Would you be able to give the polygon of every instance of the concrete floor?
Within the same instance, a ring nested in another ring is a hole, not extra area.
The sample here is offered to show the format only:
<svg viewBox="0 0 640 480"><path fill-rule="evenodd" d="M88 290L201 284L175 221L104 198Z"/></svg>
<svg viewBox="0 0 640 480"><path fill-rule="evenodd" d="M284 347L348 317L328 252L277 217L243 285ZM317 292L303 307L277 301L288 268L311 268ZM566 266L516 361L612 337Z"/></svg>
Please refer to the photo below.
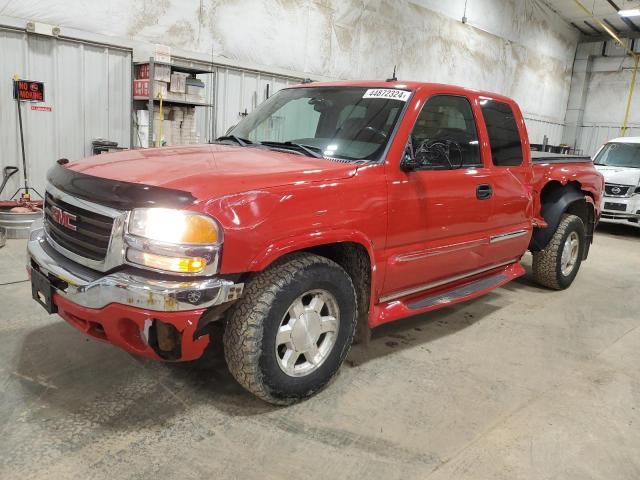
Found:
<svg viewBox="0 0 640 480"><path fill-rule="evenodd" d="M532 285L529 275L478 300L379 328L368 349L354 348L340 374L324 393L290 408L274 408L245 393L226 372L218 341L204 359L190 365L165 365L136 358L110 346L88 339L30 300L30 288L22 266L24 242L11 241L0 252L0 478L154 478L270 478L493 479L638 479L640 470L640 230L609 226L600 228L590 258L569 291L549 292Z"/></svg>

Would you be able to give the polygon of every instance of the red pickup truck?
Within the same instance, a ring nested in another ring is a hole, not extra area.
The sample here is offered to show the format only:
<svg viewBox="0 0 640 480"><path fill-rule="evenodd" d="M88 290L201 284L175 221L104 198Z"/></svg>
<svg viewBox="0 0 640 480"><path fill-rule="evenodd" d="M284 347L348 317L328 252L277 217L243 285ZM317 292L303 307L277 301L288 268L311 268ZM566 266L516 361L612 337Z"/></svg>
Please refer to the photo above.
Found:
<svg viewBox="0 0 640 480"><path fill-rule="evenodd" d="M153 359L184 362L200 357L209 343L211 322L224 322L224 352L230 371L245 388L268 402L285 405L309 396L327 384L342 364L355 336L363 336L381 324L475 298L525 273L519 261L527 250L533 253L533 278L552 290L569 287L588 253L600 209L603 179L587 158L546 156L532 159L523 117L515 101L498 95L442 85L399 81L308 83L278 92L212 145L123 151L73 162L61 159L48 173L44 220L34 225L28 247L33 299L88 335Z"/></svg>

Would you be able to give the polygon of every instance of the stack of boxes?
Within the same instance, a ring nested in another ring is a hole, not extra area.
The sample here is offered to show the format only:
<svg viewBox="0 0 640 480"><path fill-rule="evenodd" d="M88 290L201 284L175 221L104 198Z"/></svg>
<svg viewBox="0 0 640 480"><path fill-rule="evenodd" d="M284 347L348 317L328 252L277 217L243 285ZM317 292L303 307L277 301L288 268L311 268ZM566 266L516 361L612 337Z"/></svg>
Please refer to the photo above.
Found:
<svg viewBox="0 0 640 480"><path fill-rule="evenodd" d="M162 131L160 139L160 146L199 144L199 137L196 130L195 111L195 107L183 106L171 106L163 109L162 118ZM136 113L138 128L138 135L136 139L136 146L143 147L147 147L149 140L149 114L148 110L138 110ZM156 140L160 134L160 112L157 108L154 112L154 125L153 129L155 136L153 144L156 145Z"/></svg>
<svg viewBox="0 0 640 480"><path fill-rule="evenodd" d="M163 98L167 98L168 89L168 85L171 80L171 69L170 65L154 64L154 70L153 89L154 97L158 98L161 94ZM136 65L136 78L134 81L133 92L134 97L148 97L149 93L150 71L149 64Z"/></svg>
<svg viewBox="0 0 640 480"><path fill-rule="evenodd" d="M186 79L186 101L194 103L205 103L205 84L199 79L190 77Z"/></svg>
<svg viewBox="0 0 640 480"><path fill-rule="evenodd" d="M199 139L196 132L195 107L171 104L171 102L180 102L200 104L205 102L205 86L203 82L187 73L172 71L171 65L156 64L154 66L154 78L150 79L150 71L149 64L141 64L136 66L133 94L136 99L143 100L148 98L150 93L149 82L153 81L153 96L157 99L161 95L164 102L161 120L159 105L156 103L152 120L148 110L136 110L136 117L138 130L135 145L143 148L149 145L149 131L150 121L153 121L153 127L154 137L151 144L156 145L160 134L160 145L181 145L198 143ZM159 132L162 123L162 133Z"/></svg>
<svg viewBox="0 0 640 480"><path fill-rule="evenodd" d="M195 113L195 107L190 107L174 106L176 107L171 107L168 119L168 124L170 127L171 145L180 145L197 144L199 139L196 132Z"/></svg>

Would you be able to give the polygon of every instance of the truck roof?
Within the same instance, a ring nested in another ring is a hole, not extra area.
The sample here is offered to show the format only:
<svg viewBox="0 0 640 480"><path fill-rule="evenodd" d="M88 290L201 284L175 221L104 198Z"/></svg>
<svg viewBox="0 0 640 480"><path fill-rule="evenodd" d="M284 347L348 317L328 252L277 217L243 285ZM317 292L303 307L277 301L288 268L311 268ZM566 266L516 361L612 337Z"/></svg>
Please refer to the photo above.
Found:
<svg viewBox="0 0 640 480"><path fill-rule="evenodd" d="M640 143L640 137L620 137L613 139L606 143Z"/></svg>
<svg viewBox="0 0 640 480"><path fill-rule="evenodd" d="M376 80L346 80L342 81L318 82L312 82L294 85L288 88L338 87L351 87L372 88L381 89L386 88L411 90L412 91L427 90L442 91L453 94L464 94L485 95L495 99L509 102L513 102L513 100L502 95L491 92L472 89L454 85L424 82L408 81L396 80L392 81Z"/></svg>

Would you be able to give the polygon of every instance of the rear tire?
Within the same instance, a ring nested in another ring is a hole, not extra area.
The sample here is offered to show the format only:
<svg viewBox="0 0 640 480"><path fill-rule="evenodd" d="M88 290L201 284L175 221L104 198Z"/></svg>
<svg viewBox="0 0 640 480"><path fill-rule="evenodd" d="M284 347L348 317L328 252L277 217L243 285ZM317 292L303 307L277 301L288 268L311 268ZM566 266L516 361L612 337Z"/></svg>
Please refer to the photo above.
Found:
<svg viewBox="0 0 640 480"><path fill-rule="evenodd" d="M574 280L579 270L583 257L585 245L585 227L581 217L569 214L564 214L557 229L546 248L542 251L533 253L533 275L536 282L551 289L560 290L568 288Z"/></svg>
<svg viewBox="0 0 640 480"><path fill-rule="evenodd" d="M287 405L311 396L323 388L337 372L346 357L353 340L357 316L356 292L352 280L342 267L327 258L307 253L296 253L285 257L255 276L246 284L244 294L230 312L224 334L224 353L229 370L238 382L251 393L272 404Z"/></svg>

